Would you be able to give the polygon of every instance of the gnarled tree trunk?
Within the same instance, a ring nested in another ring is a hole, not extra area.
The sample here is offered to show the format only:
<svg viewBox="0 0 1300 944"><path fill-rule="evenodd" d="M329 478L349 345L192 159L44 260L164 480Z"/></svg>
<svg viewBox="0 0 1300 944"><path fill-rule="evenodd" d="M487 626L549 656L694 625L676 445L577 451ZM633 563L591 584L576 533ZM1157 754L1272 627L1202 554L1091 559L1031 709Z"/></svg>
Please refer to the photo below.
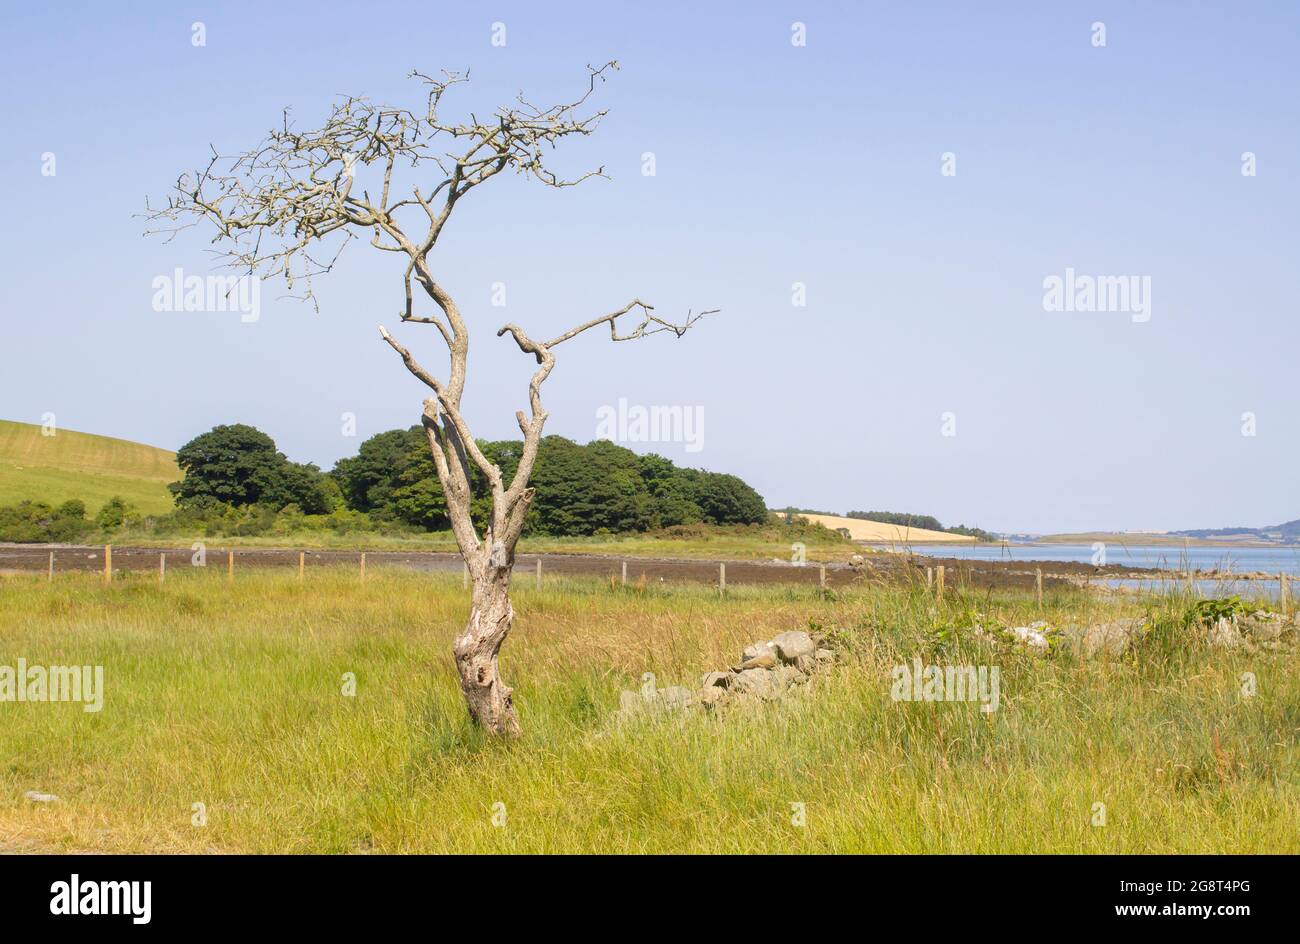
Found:
<svg viewBox="0 0 1300 944"><path fill-rule="evenodd" d="M462 688L471 718L484 729L496 735L512 737L521 733L512 698L512 689L501 679L498 662L499 652L510 631L514 614L509 595L512 561L503 566L487 564L483 573L474 578L471 610L465 630L455 639L453 650Z"/></svg>

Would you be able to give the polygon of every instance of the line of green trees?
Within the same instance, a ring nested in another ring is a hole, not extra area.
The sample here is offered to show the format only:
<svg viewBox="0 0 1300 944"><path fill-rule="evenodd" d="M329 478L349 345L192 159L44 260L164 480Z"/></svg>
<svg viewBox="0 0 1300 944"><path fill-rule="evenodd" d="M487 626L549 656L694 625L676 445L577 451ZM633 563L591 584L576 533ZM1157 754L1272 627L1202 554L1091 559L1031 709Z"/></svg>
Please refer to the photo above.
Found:
<svg viewBox="0 0 1300 944"><path fill-rule="evenodd" d="M397 531L437 531L449 528L446 504L421 427L383 432L362 442L356 455L341 459L328 474L311 464L295 463L279 452L270 436L251 426L235 424L216 427L185 444L176 454L184 479L170 485L178 510L154 524L155 529L248 535L310 529ZM584 446L559 436L543 438L531 482L536 491L525 533L571 536L645 531L686 524L760 524L768 518L764 500L754 489L735 476L681 467L659 455L639 455L604 439ZM480 449L510 478L516 469L522 443L508 441L479 441ZM474 507L478 526L485 527L489 507L486 482L475 467L470 474L475 493L483 496Z"/></svg>
<svg viewBox="0 0 1300 944"><path fill-rule="evenodd" d="M746 524L766 522L767 511L762 496L736 476L680 467L660 455L639 455L604 439L582 445L556 435L542 439L531 482L536 491L525 530L530 533L564 536L643 531L684 524ZM363 442L356 456L340 460L331 474L349 507L382 522L395 522L426 530L448 529L445 500L435 473L424 431L419 427L382 433ZM501 469L507 481L515 473L522 445L519 441L480 441L482 452ZM473 509L480 528L485 524L490 505L485 482L476 468L470 468L475 493L480 496Z"/></svg>

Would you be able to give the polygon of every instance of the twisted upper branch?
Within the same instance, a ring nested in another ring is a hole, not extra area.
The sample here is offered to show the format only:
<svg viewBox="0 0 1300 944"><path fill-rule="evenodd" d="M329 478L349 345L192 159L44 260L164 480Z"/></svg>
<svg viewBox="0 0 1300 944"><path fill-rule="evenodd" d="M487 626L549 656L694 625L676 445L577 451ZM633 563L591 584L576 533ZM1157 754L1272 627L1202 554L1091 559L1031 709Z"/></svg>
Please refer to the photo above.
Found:
<svg viewBox="0 0 1300 944"><path fill-rule="evenodd" d="M285 109L280 122L257 147L241 153L222 155L214 147L205 168L179 176L164 206L146 205L147 232L173 235L205 220L215 228L213 240L226 264L266 278L284 277L289 293L315 301L312 278L331 270L341 251L354 236L365 234L374 248L408 255L412 264L406 271L408 295L403 320L438 324L446 337L457 332L437 318L414 314L409 283L413 275L428 289L432 277L419 271L459 201L474 188L508 169L554 187L568 187L604 173L603 166L568 178L549 167L549 152L565 137L591 135L606 112L585 113L582 109L596 87L618 64L612 60L598 68L588 67L588 87L578 99L543 108L533 105L520 94L515 104L497 109L489 118L445 119L439 109L449 89L468 80L468 73L446 72L437 79L416 71L409 74L429 87L424 114L350 95L335 103L321 126L300 131ZM338 249L321 255L316 245L338 235Z"/></svg>

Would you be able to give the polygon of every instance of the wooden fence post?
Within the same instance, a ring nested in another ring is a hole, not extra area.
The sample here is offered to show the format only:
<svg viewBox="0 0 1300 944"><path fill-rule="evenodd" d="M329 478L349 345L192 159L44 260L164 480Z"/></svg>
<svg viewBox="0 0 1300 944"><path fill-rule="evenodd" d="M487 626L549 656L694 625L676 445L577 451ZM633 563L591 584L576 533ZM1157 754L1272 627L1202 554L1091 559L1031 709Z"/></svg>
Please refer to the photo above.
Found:
<svg viewBox="0 0 1300 944"><path fill-rule="evenodd" d="M234 574L234 557L233 550L228 550L228 556L227 579L232 582Z"/></svg>
<svg viewBox="0 0 1300 944"><path fill-rule="evenodd" d="M54 568L55 552L51 551L49 555L49 560L47 581L52 583L54 572Z"/></svg>
<svg viewBox="0 0 1300 944"><path fill-rule="evenodd" d="M1043 605L1043 577L1041 567L1036 567L1035 574L1035 587L1037 607L1041 610Z"/></svg>
<svg viewBox="0 0 1300 944"><path fill-rule="evenodd" d="M166 563L166 559L165 552L160 553L159 566L159 575L158 577L160 586L165 581Z"/></svg>
<svg viewBox="0 0 1300 944"><path fill-rule="evenodd" d="M366 553L362 552L360 556L360 579L363 584L366 578Z"/></svg>
<svg viewBox="0 0 1300 944"><path fill-rule="evenodd" d="M627 562L626 560L622 562L622 566L621 585L626 588L627 580Z"/></svg>
<svg viewBox="0 0 1300 944"><path fill-rule="evenodd" d="M941 604L944 596L945 580L945 569L944 565L938 565L936 569L936 583L937 599Z"/></svg>
<svg viewBox="0 0 1300 944"><path fill-rule="evenodd" d="M929 566L925 567L927 589L933 588L934 575L933 568Z"/></svg>
<svg viewBox="0 0 1300 944"><path fill-rule="evenodd" d="M112 566L111 562L112 556L112 548L111 544L106 544L104 555L104 583L107 584L111 583L112 577Z"/></svg>
<svg viewBox="0 0 1300 944"><path fill-rule="evenodd" d="M305 574L305 552L300 551L298 565L298 578L300 583L304 582Z"/></svg>
<svg viewBox="0 0 1300 944"><path fill-rule="evenodd" d="M824 564L819 565L819 597L823 599L825 598L826 590L826 568Z"/></svg>
<svg viewBox="0 0 1300 944"><path fill-rule="evenodd" d="M726 572L725 563L719 563L719 590L720 596L725 596L726 588Z"/></svg>

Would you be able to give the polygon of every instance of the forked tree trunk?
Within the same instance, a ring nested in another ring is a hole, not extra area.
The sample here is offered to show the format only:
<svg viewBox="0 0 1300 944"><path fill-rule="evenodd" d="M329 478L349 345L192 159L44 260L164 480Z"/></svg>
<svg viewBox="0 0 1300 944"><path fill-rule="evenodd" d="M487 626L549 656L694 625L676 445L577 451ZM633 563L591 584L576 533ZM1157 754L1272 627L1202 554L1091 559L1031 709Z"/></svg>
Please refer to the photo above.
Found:
<svg viewBox="0 0 1300 944"><path fill-rule="evenodd" d="M499 736L513 737L520 734L520 727L512 700L512 689L501 680L498 663L498 653L509 633L514 615L509 595L511 566L489 565L483 575L474 579L470 616L465 631L455 639L454 653L463 691L471 717L484 729Z"/></svg>

